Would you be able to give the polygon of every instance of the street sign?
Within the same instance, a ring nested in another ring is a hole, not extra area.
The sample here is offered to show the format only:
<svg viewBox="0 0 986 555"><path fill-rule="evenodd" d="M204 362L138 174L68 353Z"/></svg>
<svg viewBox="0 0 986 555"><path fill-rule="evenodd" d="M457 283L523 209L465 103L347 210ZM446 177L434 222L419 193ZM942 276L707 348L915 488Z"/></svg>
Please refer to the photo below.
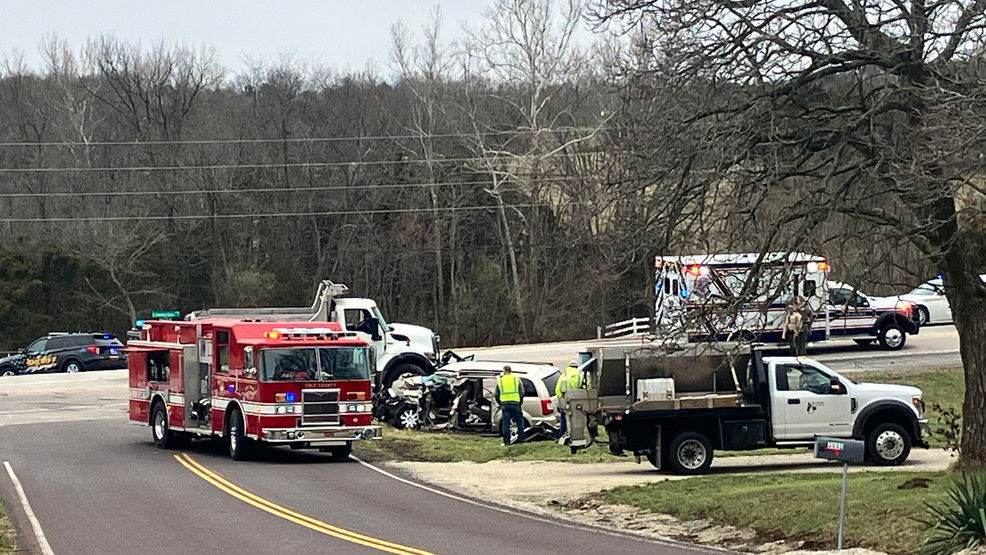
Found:
<svg viewBox="0 0 986 555"><path fill-rule="evenodd" d="M176 319L181 317L181 313L178 311L153 311L151 314L152 318L157 319L162 319L166 320L171 319Z"/></svg>
<svg viewBox="0 0 986 555"><path fill-rule="evenodd" d="M838 461L843 463L843 470L840 497L840 509L838 521L837 544L837 549L842 550L843 544L848 476L848 467L850 463L863 463L865 455L865 446L864 442L850 439L815 436L814 456L821 459Z"/></svg>

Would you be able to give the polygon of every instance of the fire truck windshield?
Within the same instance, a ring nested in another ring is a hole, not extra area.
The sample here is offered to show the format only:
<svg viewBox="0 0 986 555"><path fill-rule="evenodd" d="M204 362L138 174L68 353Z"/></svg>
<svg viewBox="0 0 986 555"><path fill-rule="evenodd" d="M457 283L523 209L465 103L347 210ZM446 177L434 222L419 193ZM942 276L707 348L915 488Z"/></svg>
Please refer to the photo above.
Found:
<svg viewBox="0 0 986 555"><path fill-rule="evenodd" d="M364 347L306 348L278 348L261 350L261 379L267 381L320 381L343 380L367 380L370 375L370 356L369 349Z"/></svg>

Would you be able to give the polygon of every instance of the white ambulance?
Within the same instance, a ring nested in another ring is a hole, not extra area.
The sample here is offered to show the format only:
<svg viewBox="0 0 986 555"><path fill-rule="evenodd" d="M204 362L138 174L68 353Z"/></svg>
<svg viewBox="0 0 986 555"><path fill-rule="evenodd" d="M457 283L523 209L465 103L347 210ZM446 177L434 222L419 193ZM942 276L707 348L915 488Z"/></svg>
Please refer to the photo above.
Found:
<svg viewBox="0 0 986 555"><path fill-rule="evenodd" d="M918 334L919 327L910 304L903 302L872 306L852 295L834 295L826 278L831 266L826 259L811 254L777 252L773 253L711 254L655 257L655 330L659 336L673 339L685 337L690 342L736 340L781 343L787 307L792 304L802 307L812 318L809 340L813 342L845 338L861 344L878 341L883 348L894 350L903 348L908 334Z"/></svg>

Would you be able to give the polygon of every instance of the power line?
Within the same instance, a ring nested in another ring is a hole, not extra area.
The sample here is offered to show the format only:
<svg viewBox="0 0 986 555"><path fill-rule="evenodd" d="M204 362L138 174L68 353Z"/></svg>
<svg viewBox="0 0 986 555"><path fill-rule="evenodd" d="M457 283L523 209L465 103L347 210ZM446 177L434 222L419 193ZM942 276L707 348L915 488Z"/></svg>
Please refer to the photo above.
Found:
<svg viewBox="0 0 986 555"><path fill-rule="evenodd" d="M489 161L491 157L465 157L461 158L442 158L434 160L388 160L366 161L322 162L275 163L239 164L224 164L189 166L140 166L118 167L59 167L37 168L0 168L0 173L51 173L74 172L92 173L97 172L152 171L218 170L234 169L299 168L328 167L355 167L364 166L433 163L458 163L474 161ZM535 156L537 158L568 157L598 153L594 152L583 152L569 153L560 152Z"/></svg>
<svg viewBox="0 0 986 555"><path fill-rule="evenodd" d="M90 142L80 141L24 142L0 142L0 147L41 147L102 146L152 146L185 145L236 144L295 143L317 143L393 140L447 138L510 135L529 135L544 132L596 132L616 129L612 127L562 127L532 130L519 129L468 133L464 132L452 133L422 134L353 136L280 138L236 139L163 140L151 141L94 141Z"/></svg>
<svg viewBox="0 0 986 555"><path fill-rule="evenodd" d="M53 223L109 221L147 221L180 220L228 219L298 217L317 216L369 215L412 213L426 213L495 210L501 207L497 205L483 206L387 209L332 211L239 214L182 214L169 216L163 215L135 216L73 217L17 218L0 218L0 223L37 223L46 222ZM548 207L553 205L546 203L527 203L525 204L507 204L502 207L509 209ZM569 202L565 205L583 205L583 202Z"/></svg>
<svg viewBox="0 0 986 555"><path fill-rule="evenodd" d="M84 191L80 192L66 191L59 191L35 193L0 193L0 198L31 198L76 197L134 196L221 194L295 192L320 191L347 191L404 188L421 188L484 185L491 185L492 181L482 180L477 181L398 183L369 185L335 186L277 187L230 189L167 190L139 191ZM557 183L580 181L575 177L559 177L557 178L539 178L537 182L548 183Z"/></svg>

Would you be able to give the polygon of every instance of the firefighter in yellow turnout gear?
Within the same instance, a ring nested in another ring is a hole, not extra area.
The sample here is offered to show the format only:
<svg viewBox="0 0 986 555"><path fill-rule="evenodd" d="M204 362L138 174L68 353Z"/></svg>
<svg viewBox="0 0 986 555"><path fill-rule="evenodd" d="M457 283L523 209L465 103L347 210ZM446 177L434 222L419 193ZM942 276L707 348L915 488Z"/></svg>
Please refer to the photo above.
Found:
<svg viewBox="0 0 986 555"><path fill-rule="evenodd" d="M516 424L518 432L517 443L525 441L525 423L521 403L523 399L523 388L520 377L513 374L510 366L504 366L503 372L497 379L497 385L496 398L501 408L501 431L504 445L511 445L510 430L511 421Z"/></svg>
<svg viewBox="0 0 986 555"><path fill-rule="evenodd" d="M567 420L565 414L562 410L564 393L569 390L576 389L580 389L584 387L584 379L582 374L578 368L578 361L573 359L568 364L564 371L556 383L555 390L556 404L560 414L560 425L557 437L562 438L567 434Z"/></svg>

